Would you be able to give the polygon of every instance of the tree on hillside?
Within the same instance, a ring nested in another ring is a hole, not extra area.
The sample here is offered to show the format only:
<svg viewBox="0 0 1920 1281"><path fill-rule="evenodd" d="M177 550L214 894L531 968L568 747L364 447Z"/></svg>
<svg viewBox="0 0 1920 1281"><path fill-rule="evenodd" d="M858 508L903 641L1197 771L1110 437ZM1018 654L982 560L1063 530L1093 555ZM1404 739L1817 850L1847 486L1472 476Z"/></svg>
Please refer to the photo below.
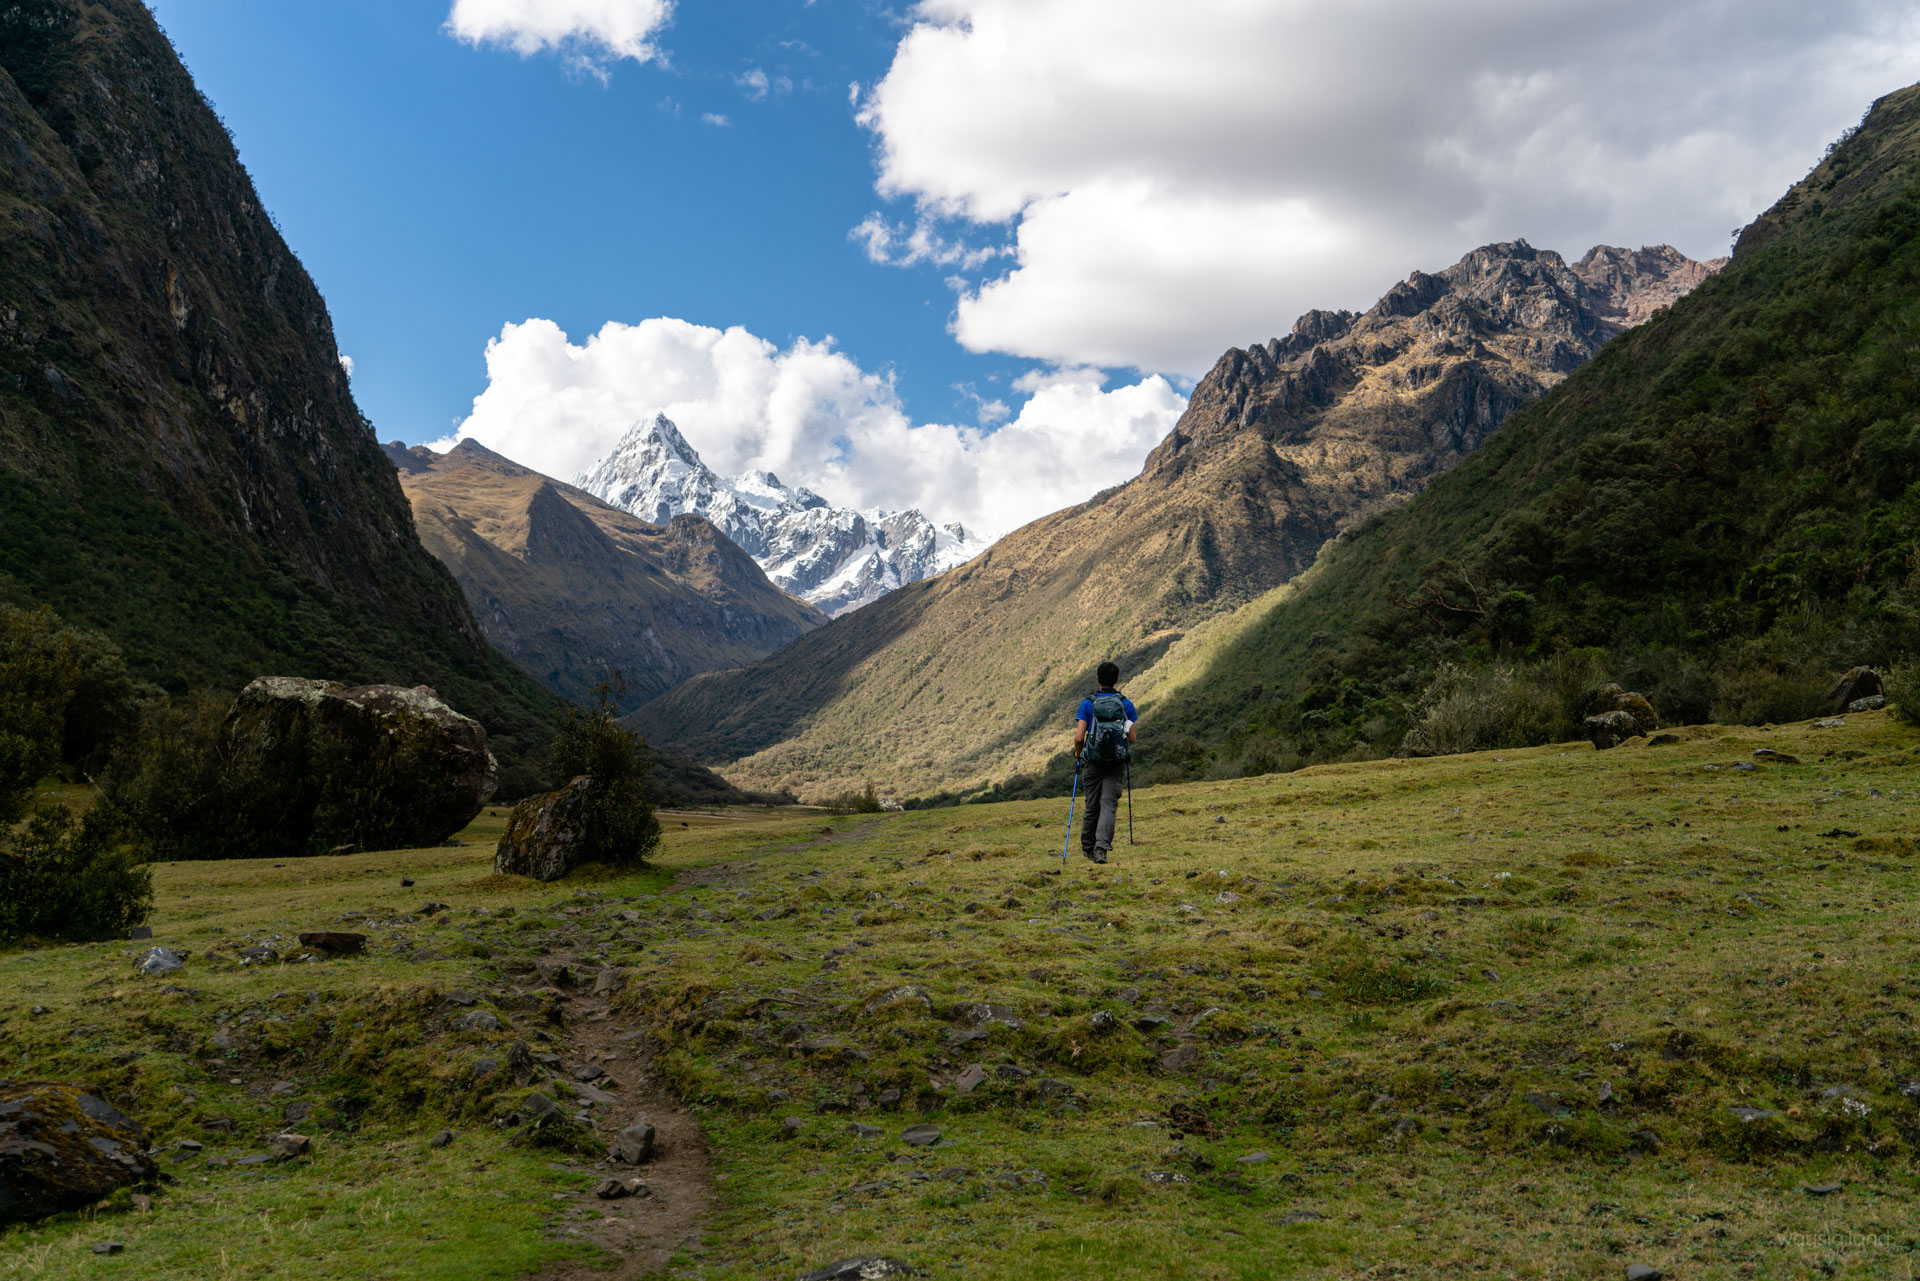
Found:
<svg viewBox="0 0 1920 1281"><path fill-rule="evenodd" d="M625 683L617 672L596 688L590 706L570 708L554 741L549 768L556 788L583 774L594 780L585 806L582 860L616 866L640 863L657 848L661 832L645 787L649 765L645 745L638 735L616 723L616 709Z"/></svg>

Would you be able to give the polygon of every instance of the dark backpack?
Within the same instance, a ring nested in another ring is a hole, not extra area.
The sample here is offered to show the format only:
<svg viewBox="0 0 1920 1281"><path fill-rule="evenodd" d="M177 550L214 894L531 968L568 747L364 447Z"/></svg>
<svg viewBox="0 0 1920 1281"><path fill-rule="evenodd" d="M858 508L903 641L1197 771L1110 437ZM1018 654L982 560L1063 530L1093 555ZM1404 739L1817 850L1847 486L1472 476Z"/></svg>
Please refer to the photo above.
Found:
<svg viewBox="0 0 1920 1281"><path fill-rule="evenodd" d="M1084 760L1095 763L1120 763L1129 760L1130 746L1127 737L1125 704L1119 693L1099 692L1091 697L1091 717L1084 749Z"/></svg>

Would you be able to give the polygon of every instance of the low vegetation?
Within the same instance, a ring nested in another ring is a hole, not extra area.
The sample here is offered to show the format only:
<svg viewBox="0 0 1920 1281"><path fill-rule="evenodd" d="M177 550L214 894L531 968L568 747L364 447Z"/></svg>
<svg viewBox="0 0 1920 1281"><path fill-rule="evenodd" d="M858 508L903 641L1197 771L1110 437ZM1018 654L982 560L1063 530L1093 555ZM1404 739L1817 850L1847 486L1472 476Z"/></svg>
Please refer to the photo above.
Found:
<svg viewBox="0 0 1920 1281"><path fill-rule="evenodd" d="M615 1211L585 1195L596 1172L587 1156L512 1146L491 1123L520 1107L523 1087L483 1085L474 1064L565 1042L596 1008L654 1035L654 1067L694 1110L714 1147L721 1208L677 1275L781 1278L851 1255L895 1256L934 1275L1059 1277L1492 1274L1615 1277L1636 1261L1691 1277L1892 1275L1920 1245L1908 1217L1920 1136L1912 961L1920 855L1909 832L1920 736L1884 711L1829 728L1697 726L1600 754L1583 744L1319 767L1298 774L1140 789L1134 800L1139 838L1104 868L1058 859L1065 804L1038 802L892 814L671 816L649 870L582 872L554 887L486 875L501 810L486 814L461 847L317 860L156 866L156 937L192 953L173 979L138 976L126 943L0 953L7 1074L92 1079L155 1126L174 1178L141 1215L122 1194L96 1211L0 1233L0 1276L265 1276L298 1250L303 1276L524 1276L544 1258L592 1252L572 1233ZM557 962L616 970L619 994L522 1009L523 976ZM307 1104L316 1157L280 1166L215 1166L280 1127L287 1103ZM369 933L367 958L301 963L290 933L325 926ZM453 1017L480 1008L499 1030L455 1031ZM939 1130L933 1147L901 1141L918 1124Z"/></svg>

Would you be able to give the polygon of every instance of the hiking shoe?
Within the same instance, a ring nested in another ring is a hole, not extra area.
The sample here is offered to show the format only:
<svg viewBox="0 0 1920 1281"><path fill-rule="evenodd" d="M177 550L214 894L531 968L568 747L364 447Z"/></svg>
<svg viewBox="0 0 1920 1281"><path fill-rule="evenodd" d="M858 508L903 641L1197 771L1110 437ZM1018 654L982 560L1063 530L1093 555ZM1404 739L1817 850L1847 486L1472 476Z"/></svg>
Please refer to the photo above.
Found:
<svg viewBox="0 0 1920 1281"><path fill-rule="evenodd" d="M1107 864L1107 857L1106 852L1096 850L1089 856L1095 864Z"/></svg>
<svg viewBox="0 0 1920 1281"><path fill-rule="evenodd" d="M1082 851L1083 857L1091 861L1098 861L1099 857L1095 851L1084 847Z"/></svg>

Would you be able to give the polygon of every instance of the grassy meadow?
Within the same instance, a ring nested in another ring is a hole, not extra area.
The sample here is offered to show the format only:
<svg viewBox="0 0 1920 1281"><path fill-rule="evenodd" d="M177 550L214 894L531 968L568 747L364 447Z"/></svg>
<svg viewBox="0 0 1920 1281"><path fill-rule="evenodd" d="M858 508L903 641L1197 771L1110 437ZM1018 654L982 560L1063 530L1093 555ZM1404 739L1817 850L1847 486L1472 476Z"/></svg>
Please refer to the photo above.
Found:
<svg viewBox="0 0 1920 1281"><path fill-rule="evenodd" d="M528 989L536 960L625 972L606 1017L655 1034L654 1068L695 1112L712 1146L720 1207L675 1276L779 1279L852 1255L890 1255L937 1277L1617 1276L1635 1262L1681 1277L1913 1276L1920 1239L1911 1217L1920 1131L1915 814L1920 735L1875 712L1834 727L1688 728L1601 754L1577 744L1426 760L1392 760L1136 792L1137 843L1098 869L1062 847L1064 803L1032 802L879 815L669 816L657 865L636 876L581 875L550 887L488 875L500 812L490 810L454 847L317 859L157 866L154 939L192 952L177 976L137 975L130 942L0 952L0 1074L92 1080L153 1127L173 1177L143 1214L125 1192L93 1211L0 1232L0 1277L522 1277L564 1258L592 1260L581 1220L619 1209L584 1195L598 1173L591 1152L520 1146L495 1124L533 1085L565 1098L538 1058L562 1062L588 996L557 1002ZM240 949L318 927L366 931L366 958L241 964ZM214 1164L263 1149L289 1102L307 1104L313 1156L288 1164ZM528 1085L475 1063L513 1061L515 1044L534 1053ZM494 1012L497 1031L452 1026L474 1009ZM900 1137L922 1123L939 1129L930 1147Z"/></svg>

